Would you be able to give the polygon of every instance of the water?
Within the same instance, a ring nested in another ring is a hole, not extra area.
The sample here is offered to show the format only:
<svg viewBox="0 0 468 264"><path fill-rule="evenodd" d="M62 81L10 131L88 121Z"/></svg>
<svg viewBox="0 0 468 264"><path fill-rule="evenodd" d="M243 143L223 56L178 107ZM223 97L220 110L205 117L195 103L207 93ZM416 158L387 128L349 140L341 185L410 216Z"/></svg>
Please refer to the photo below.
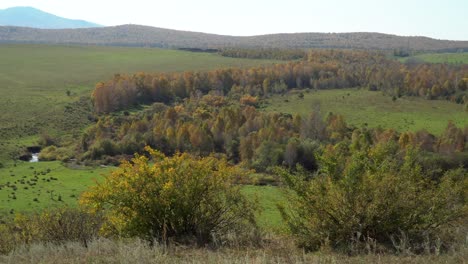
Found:
<svg viewBox="0 0 468 264"><path fill-rule="evenodd" d="M32 153L32 157L30 161L31 162L39 162L39 158L37 157L39 157L39 153Z"/></svg>

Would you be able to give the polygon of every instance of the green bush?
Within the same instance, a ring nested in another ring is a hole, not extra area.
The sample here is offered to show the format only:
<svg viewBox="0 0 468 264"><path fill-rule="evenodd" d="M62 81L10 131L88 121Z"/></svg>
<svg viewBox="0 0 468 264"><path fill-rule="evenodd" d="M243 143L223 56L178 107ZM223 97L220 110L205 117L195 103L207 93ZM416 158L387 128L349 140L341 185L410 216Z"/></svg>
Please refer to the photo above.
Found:
<svg viewBox="0 0 468 264"><path fill-rule="evenodd" d="M186 154L177 154L173 157L167 157L158 152L146 147L153 159L151 164L146 156L137 156L129 162L123 162L121 166L96 186L92 188L82 196L81 203L94 211L104 212L107 218L107 231L111 234L117 234L131 237L136 236L146 240L167 243L174 240L181 243L195 241L201 246L213 241L213 237L222 239L231 234L241 234L253 229L255 225L254 214L256 206L253 202L246 199L240 192L240 186L234 184L241 172L229 165L226 160L221 160L211 157L198 159Z"/></svg>
<svg viewBox="0 0 468 264"><path fill-rule="evenodd" d="M53 138L53 137L46 133L42 133L39 138L38 142L40 146L45 147L46 147L58 144L57 143L57 139Z"/></svg>
<svg viewBox="0 0 468 264"><path fill-rule="evenodd" d="M39 155L39 160L44 161L52 161L56 160L63 161L68 161L74 154L72 149L65 147L48 146L41 151Z"/></svg>
<svg viewBox="0 0 468 264"><path fill-rule="evenodd" d="M323 245L349 252L371 247L375 250L399 250L411 248L416 253L437 248L434 241L441 241L437 247L449 248L454 238L450 236L440 237L452 226L458 226L466 220L467 206L468 174L462 169L446 172L438 183L423 175L421 168L416 161L418 153L412 149L403 154L395 144L378 145L374 147L351 151L346 143L342 142L334 146L328 146L320 158L320 168L318 173L312 176L301 168L294 174L284 170L279 171L284 181L293 192L289 199L290 208L282 207L281 212L291 231L301 246L309 250L319 250Z"/></svg>

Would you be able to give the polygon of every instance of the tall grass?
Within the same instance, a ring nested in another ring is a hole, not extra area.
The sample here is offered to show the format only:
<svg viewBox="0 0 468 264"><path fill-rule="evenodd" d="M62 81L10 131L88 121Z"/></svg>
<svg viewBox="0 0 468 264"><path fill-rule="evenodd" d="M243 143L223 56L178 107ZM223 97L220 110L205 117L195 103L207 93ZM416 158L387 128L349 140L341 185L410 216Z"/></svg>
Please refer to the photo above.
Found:
<svg viewBox="0 0 468 264"><path fill-rule="evenodd" d="M58 263L177 263L305 263L465 263L468 258L468 247L466 246L460 251L440 256L430 255L420 255L416 256L408 255L401 256L391 255L364 255L353 257L322 251L318 253L310 254L296 249L291 241L286 239L273 241L264 248L252 249L227 248L218 250L212 250L205 248L198 248L151 246L140 240L121 241L102 239L91 242L87 248L78 243L69 242L60 245L46 244L35 244L20 247L7 255L0 256L0 263Z"/></svg>

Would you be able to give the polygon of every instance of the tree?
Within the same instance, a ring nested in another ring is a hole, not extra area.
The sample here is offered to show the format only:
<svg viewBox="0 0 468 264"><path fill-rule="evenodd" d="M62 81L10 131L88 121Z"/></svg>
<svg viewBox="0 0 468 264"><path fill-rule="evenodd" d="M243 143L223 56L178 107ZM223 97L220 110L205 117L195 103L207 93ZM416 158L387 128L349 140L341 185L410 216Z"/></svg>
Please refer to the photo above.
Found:
<svg viewBox="0 0 468 264"><path fill-rule="evenodd" d="M263 91L263 95L266 96L270 94L271 88L271 80L268 78L264 79L264 80L262 84Z"/></svg>
<svg viewBox="0 0 468 264"><path fill-rule="evenodd" d="M146 150L152 158L152 163L147 157L138 155L130 161L126 161L117 169L82 195L80 203L93 211L103 212L106 217L106 223L107 229L126 236L136 236L152 241L168 242L173 239L179 242L195 239L200 246L209 243L214 236L220 239L224 238L228 233L245 231L255 226L254 213L256 208L255 203L246 199L240 191L240 186L235 184L236 177L242 177L243 173L234 167L229 166L226 160L221 160L211 157L197 159L187 154L177 154L172 157L168 157L146 146Z"/></svg>
<svg viewBox="0 0 468 264"><path fill-rule="evenodd" d="M458 89L461 91L466 91L468 88L468 78L464 78L460 80L459 79L458 85Z"/></svg>
<svg viewBox="0 0 468 264"><path fill-rule="evenodd" d="M440 135L438 147L439 152L444 153L463 152L466 144L464 134L461 128L459 128L451 121L449 121L447 126L445 130L441 136Z"/></svg>

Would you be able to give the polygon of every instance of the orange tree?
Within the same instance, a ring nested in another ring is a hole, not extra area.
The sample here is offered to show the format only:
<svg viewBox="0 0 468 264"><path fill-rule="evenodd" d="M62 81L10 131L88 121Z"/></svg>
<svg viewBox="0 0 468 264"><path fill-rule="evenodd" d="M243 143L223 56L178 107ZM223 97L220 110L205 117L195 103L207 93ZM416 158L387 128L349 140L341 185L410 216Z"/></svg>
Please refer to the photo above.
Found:
<svg viewBox="0 0 468 264"><path fill-rule="evenodd" d="M213 237L222 238L228 234L255 227L254 215L256 206L254 202L248 200L240 193L240 187L234 183L243 173L228 164L226 160L211 157L201 158L195 158L187 154L177 154L172 157L166 157L161 153L146 146L146 150L152 158L151 162L146 156L138 155L130 161L126 161L116 170L109 175L101 182L82 195L80 202L91 210L104 212L106 216L107 229L120 235L129 236L137 236L150 241L157 241L166 243L174 240L179 242L196 240L199 245L210 243Z"/></svg>

